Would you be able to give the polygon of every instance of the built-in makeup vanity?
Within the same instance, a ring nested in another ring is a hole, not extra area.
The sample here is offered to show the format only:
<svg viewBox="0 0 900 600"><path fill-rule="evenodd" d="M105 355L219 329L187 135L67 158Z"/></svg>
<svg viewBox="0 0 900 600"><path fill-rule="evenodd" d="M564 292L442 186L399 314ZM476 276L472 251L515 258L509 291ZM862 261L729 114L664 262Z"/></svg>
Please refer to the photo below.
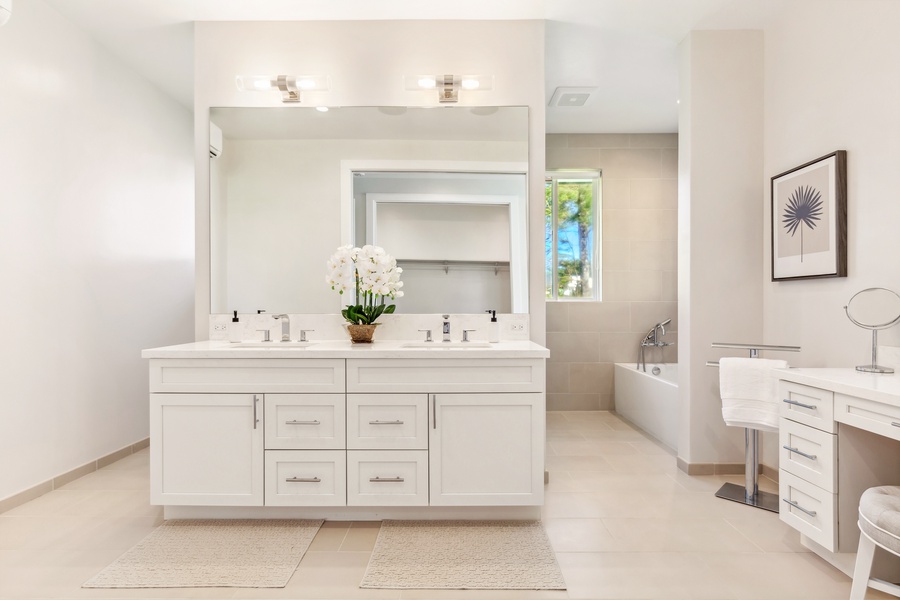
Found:
<svg viewBox="0 0 900 600"><path fill-rule="evenodd" d="M848 574L852 574L859 537L857 525L859 498L866 488L881 485L900 485L900 378L892 374L861 373L851 369L798 369L778 370L781 405L779 483L781 501L780 519L801 532L801 543ZM899 574L896 563L880 567Z"/></svg>
<svg viewBox="0 0 900 600"><path fill-rule="evenodd" d="M151 460L151 503L166 506L166 518L233 516L315 516L329 518L442 518L495 515L537 517L543 500L545 419L545 348L528 341L511 341L468 348L457 342L451 346L415 347L395 340L355 346L346 341L317 342L306 347L254 347L220 341L206 341L143 351L149 362Z"/></svg>

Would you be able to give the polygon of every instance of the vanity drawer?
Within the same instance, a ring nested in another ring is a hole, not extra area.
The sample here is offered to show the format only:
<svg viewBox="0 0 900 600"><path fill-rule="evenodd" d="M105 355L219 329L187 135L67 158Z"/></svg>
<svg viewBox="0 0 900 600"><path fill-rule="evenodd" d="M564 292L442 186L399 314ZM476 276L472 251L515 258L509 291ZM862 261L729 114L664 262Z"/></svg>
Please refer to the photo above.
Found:
<svg viewBox="0 0 900 600"><path fill-rule="evenodd" d="M345 389L345 361L341 359L266 359L151 359L149 370L149 384L151 392L236 392L259 393L274 392L343 393Z"/></svg>
<svg viewBox="0 0 900 600"><path fill-rule="evenodd" d="M345 449L345 402L343 394L265 394L265 449Z"/></svg>
<svg viewBox="0 0 900 600"><path fill-rule="evenodd" d="M347 449L417 449L426 450L428 446L428 396L424 394L350 394L347 398Z"/></svg>
<svg viewBox="0 0 900 600"><path fill-rule="evenodd" d="M802 534L831 551L837 551L837 495L823 489L782 469L779 478L779 518Z"/></svg>
<svg viewBox="0 0 900 600"><path fill-rule="evenodd" d="M832 493L837 492L837 436L787 419L783 417L780 422L779 435L779 460L780 468Z"/></svg>
<svg viewBox="0 0 900 600"><path fill-rule="evenodd" d="M835 394L835 420L869 432L896 440L900 440L900 407L892 405L840 394Z"/></svg>
<svg viewBox="0 0 900 600"><path fill-rule="evenodd" d="M352 506L428 506L428 450L372 451L352 451L348 453L347 486L347 505Z"/></svg>
<svg viewBox="0 0 900 600"><path fill-rule="evenodd" d="M779 397L781 404L781 416L794 421L831 433L836 431L833 417L834 411L834 394L830 391L791 382L779 381Z"/></svg>
<svg viewBox="0 0 900 600"><path fill-rule="evenodd" d="M483 392L543 392L545 379L544 359L474 359L470 358L447 359L347 359L347 392L394 393ZM435 349L427 352L437 353L454 351Z"/></svg>
<svg viewBox="0 0 900 600"><path fill-rule="evenodd" d="M265 506L346 506L346 451L298 450L271 450L265 452Z"/></svg>

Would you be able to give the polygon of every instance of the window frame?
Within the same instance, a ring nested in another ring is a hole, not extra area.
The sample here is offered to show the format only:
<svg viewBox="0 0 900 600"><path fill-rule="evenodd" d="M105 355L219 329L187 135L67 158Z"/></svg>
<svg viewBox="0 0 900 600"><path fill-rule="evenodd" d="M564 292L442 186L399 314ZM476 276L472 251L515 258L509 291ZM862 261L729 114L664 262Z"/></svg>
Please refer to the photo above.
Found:
<svg viewBox="0 0 900 600"><path fill-rule="evenodd" d="M553 295L546 295L547 269L545 252L545 302L602 302L602 272L601 263L602 231L601 227L602 203L601 189L602 171L593 169L574 169L572 170L548 170L545 174L545 203L546 201L546 186L549 182L552 187L552 228L551 255L553 263L551 289ZM559 275L558 238L559 227L558 218L558 184L560 180L585 180L592 179L592 211L593 245L591 255L591 274L593 283L590 297L582 296L576 297L559 295ZM546 242L546 219L545 221L545 244Z"/></svg>

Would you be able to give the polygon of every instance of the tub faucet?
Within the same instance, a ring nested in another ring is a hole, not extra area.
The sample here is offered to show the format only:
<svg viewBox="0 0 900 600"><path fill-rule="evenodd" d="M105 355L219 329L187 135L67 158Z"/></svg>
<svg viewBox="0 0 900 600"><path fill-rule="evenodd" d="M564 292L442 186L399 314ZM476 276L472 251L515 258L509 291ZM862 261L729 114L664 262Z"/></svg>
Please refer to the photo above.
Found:
<svg viewBox="0 0 900 600"><path fill-rule="evenodd" d="M450 323L448 314L441 315L443 319L442 330L442 342L451 342L450 333Z"/></svg>
<svg viewBox="0 0 900 600"><path fill-rule="evenodd" d="M290 320L289 315L285 314L277 314L273 315L273 319L281 319L281 341L286 342L290 341Z"/></svg>
<svg viewBox="0 0 900 600"><path fill-rule="evenodd" d="M660 340L660 337L665 335L665 326L671 322L671 318L656 324L646 335L640 344L639 355L638 360L636 365L636 369L640 369L646 372L645 347L661 347L670 346L671 342L664 342Z"/></svg>

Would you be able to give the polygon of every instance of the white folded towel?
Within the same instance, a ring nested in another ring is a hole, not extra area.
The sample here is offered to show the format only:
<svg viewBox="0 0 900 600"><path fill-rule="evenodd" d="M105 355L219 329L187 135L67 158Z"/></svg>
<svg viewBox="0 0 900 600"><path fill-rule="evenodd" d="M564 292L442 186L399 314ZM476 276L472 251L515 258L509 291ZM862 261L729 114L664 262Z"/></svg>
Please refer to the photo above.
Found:
<svg viewBox="0 0 900 600"><path fill-rule="evenodd" d="M777 380L772 369L788 368L788 362L779 360L726 357L719 360L720 390L723 418L727 425L773 432L778 431L780 407L777 396Z"/></svg>

